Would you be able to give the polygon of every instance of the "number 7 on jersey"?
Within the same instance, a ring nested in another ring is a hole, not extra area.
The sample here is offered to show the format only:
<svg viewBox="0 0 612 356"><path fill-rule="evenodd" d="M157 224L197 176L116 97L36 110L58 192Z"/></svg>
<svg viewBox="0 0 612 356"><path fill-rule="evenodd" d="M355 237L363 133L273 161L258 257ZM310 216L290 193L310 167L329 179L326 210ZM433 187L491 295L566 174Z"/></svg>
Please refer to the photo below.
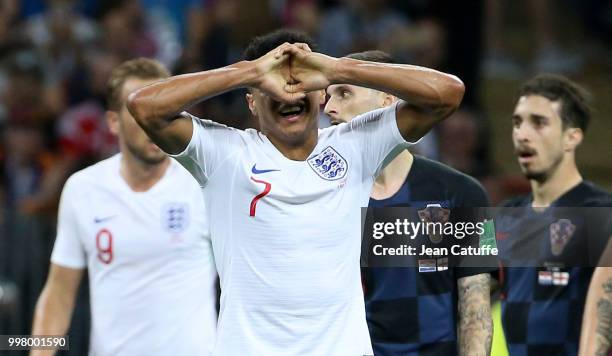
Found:
<svg viewBox="0 0 612 356"><path fill-rule="evenodd" d="M253 198L250 204L250 217L254 217L256 213L256 206L258 201L265 196L270 193L271 189L271 183L265 181L254 179L256 178L251 177L251 181L252 180L257 183L265 185L264 190Z"/></svg>

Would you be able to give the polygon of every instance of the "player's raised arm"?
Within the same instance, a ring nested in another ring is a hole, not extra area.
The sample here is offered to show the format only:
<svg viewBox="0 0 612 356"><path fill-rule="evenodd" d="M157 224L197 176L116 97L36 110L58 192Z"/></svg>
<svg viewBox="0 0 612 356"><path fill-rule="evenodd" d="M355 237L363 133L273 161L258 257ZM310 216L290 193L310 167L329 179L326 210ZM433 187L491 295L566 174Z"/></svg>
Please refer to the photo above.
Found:
<svg viewBox="0 0 612 356"><path fill-rule="evenodd" d="M311 52L307 49L298 45L292 48L292 78L300 82L290 88L297 92L324 89L331 84L348 84L371 88L394 95L403 101L398 106L396 115L398 127L404 139L410 142L414 142L424 135L435 123L447 117L458 108L465 90L463 83L455 76L427 68L411 65L370 62L347 58L334 58L319 53Z"/></svg>
<svg viewBox="0 0 612 356"><path fill-rule="evenodd" d="M251 61L243 61L218 69L170 77L140 89L130 95L126 107L155 143L166 152L173 154L179 153L187 146L192 134L192 119L179 115L182 111L199 102L231 90L244 87L254 87L263 91L275 99L281 101L290 102L303 98L303 93L289 93L285 90L286 84L289 79L289 50L292 46L288 44L283 44L257 60Z"/></svg>
<svg viewBox="0 0 612 356"><path fill-rule="evenodd" d="M35 310L32 331L31 335L65 335L69 327L74 307L77 291L85 269L76 269L63 267L52 263L48 277L44 288L38 300ZM56 350L31 350L30 356L54 355Z"/></svg>

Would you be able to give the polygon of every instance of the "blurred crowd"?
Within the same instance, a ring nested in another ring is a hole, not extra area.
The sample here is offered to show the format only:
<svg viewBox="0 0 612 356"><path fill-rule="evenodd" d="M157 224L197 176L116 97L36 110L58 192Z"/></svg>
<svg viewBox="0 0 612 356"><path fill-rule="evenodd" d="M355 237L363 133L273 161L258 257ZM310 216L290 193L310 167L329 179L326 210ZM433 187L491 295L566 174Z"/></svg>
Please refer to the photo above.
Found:
<svg viewBox="0 0 612 356"><path fill-rule="evenodd" d="M511 2L528 19L531 51L530 63L520 62L507 47L505 18L511 3L500 0L449 1L443 0L44 0L0 0L0 334L27 334L34 301L43 283L54 236L54 222L59 195L65 179L73 172L117 152L116 142L105 122L105 84L112 68L126 59L142 56L156 58L177 74L219 67L240 60L243 47L253 36L281 27L299 28L316 38L320 52L335 56L371 49L380 49L391 53L399 62L416 64L444 70L457 75L466 83L467 91L462 108L449 120L440 125L417 148L420 153L441 161L485 181L496 173L490 146L490 126L481 97L481 78L515 78L542 71L576 74L584 68L584 55L564 49L559 38L557 12L573 13L594 52L612 42L612 7L608 0L540 0ZM210 117L237 128L251 127L256 123L249 116L242 93L227 94L201 104L192 111L201 117ZM17 291L19 306L3 308L12 312L2 316L3 303ZM508 183L513 193L527 189L526 183Z"/></svg>

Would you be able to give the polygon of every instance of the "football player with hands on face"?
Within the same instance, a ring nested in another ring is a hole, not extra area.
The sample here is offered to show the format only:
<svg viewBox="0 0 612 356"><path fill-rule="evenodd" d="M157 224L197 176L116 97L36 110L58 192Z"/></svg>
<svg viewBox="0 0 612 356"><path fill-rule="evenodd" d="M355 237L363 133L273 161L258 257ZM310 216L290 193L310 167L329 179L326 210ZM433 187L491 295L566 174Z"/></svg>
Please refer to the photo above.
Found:
<svg viewBox="0 0 612 356"><path fill-rule="evenodd" d="M394 65L327 56L317 52L312 40L300 32L281 30L254 39L245 50L244 60L218 69L171 77L136 91L128 99L129 110L155 143L182 163L202 186L208 209L212 242L221 283L221 309L214 355L372 355L360 277L360 207L367 205L374 180L388 155L423 136L435 123L447 117L458 107L464 92L463 83L454 76L426 68L408 65ZM348 124L318 130L319 112L327 86L336 83L349 83L390 92L400 99L396 105L366 113ZM246 101L251 112L258 122L258 129L237 130L209 120L202 120L184 111L194 104L228 91L247 87Z"/></svg>

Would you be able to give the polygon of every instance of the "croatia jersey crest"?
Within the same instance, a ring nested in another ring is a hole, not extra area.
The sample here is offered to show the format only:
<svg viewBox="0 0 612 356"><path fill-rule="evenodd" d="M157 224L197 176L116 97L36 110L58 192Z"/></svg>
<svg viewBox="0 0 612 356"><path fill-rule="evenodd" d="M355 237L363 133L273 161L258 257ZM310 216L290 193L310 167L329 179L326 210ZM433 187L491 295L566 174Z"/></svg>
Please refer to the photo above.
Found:
<svg viewBox="0 0 612 356"><path fill-rule="evenodd" d="M568 219L559 219L558 221L550 225L550 235L551 251L554 256L560 256L565 248L567 244L572 237L577 227Z"/></svg>
<svg viewBox="0 0 612 356"><path fill-rule="evenodd" d="M183 203L171 203L164 205L162 213L162 218L163 224L166 230L171 233L180 233L184 231L187 227L189 223L189 210L187 204Z"/></svg>
<svg viewBox="0 0 612 356"><path fill-rule="evenodd" d="M330 146L329 146L320 153L312 158L308 159L308 163L313 170L322 178L326 180L337 180L345 177L348 169L348 163L341 155Z"/></svg>
<svg viewBox="0 0 612 356"><path fill-rule="evenodd" d="M440 223L442 227L449 219L450 213L450 209L445 209L439 204L428 204L425 209L418 210L419 219L426 224L431 223L435 224ZM442 233L442 228L439 229L439 232L436 232L436 228L432 226L432 229L427 228L428 236L431 242L436 244L441 242L443 238Z"/></svg>

